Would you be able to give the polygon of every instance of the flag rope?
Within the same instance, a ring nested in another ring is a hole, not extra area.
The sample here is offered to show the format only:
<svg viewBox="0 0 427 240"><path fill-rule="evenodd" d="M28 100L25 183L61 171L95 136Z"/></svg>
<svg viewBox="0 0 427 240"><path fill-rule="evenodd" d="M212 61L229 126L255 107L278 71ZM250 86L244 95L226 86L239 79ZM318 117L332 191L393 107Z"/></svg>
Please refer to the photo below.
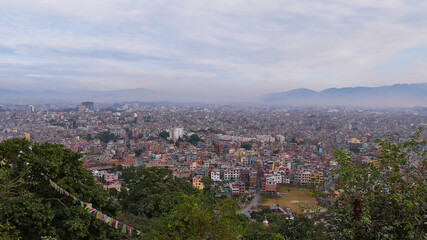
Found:
<svg viewBox="0 0 427 240"><path fill-rule="evenodd" d="M78 204L83 208L90 214L99 220L110 226L116 228L114 229L119 229L119 225L122 225L122 233L129 233L130 237L134 232L138 236L143 236L144 234L143 232L125 224L104 214L98 210L92 207L89 203L82 201L76 197L74 196L51 180L47 175L42 173L42 175L46 181L49 181L50 185L57 191L63 195L72 198L75 203Z"/></svg>

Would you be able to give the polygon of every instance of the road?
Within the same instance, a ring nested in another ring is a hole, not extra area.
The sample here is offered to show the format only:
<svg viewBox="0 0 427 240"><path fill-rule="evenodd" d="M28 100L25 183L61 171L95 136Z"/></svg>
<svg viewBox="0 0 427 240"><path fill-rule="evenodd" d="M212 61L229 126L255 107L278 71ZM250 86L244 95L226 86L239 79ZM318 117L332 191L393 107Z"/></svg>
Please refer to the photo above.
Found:
<svg viewBox="0 0 427 240"><path fill-rule="evenodd" d="M260 191L257 191L257 193L248 206L239 213L246 215L249 219L251 219L249 211L252 209L250 208L257 206L259 202L260 198Z"/></svg>
<svg viewBox="0 0 427 240"><path fill-rule="evenodd" d="M256 207L259 203L260 200L261 186L262 172L258 172L257 179L256 189L256 193L255 197L254 197L249 205L239 213L246 215L251 221L253 221L250 216L250 215L249 211L253 208L251 207Z"/></svg>

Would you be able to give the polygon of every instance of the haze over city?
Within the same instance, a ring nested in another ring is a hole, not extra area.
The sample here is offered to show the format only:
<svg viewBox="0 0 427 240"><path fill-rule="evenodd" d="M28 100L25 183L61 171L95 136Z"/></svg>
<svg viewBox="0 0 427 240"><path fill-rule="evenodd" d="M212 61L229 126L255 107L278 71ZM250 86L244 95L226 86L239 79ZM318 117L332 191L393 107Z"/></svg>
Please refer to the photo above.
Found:
<svg viewBox="0 0 427 240"><path fill-rule="evenodd" d="M193 100L229 99L234 100L300 88L306 88L318 91L333 87L353 87L357 86L376 87L401 83L426 83L427 19L425 13L427 2L423 1L280 1L176 1L28 1L3 1L0 11L0 88L12 90L34 90L38 91L115 90L140 88L194 96Z"/></svg>
<svg viewBox="0 0 427 240"><path fill-rule="evenodd" d="M427 15L427 1L379 0L214 0L210 1L190 0L69 0L0 0L0 240L38 239L51 240L73 239L151 240L156 239L287 240L427 239Z"/></svg>

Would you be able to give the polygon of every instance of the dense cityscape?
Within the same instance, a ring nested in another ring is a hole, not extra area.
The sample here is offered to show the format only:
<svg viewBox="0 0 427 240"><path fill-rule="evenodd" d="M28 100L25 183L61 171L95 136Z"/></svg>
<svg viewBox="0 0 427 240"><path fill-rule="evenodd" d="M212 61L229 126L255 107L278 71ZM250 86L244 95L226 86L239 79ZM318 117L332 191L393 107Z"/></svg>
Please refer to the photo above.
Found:
<svg viewBox="0 0 427 240"><path fill-rule="evenodd" d="M21 0L0 2L0 150L0 240L261 240L427 240L427 14L427 1L389 0L385 1L289 0L248 1L244 0L183 1L105 0L99 1Z"/></svg>
<svg viewBox="0 0 427 240"><path fill-rule="evenodd" d="M375 162L378 156L377 139L386 139L389 134L397 144L406 141L415 133L418 128L427 126L427 116L424 108L389 110L334 108L259 107L224 105L126 104L100 108L92 102L85 102L81 105L68 108L57 108L50 106L4 106L0 118L0 141L15 138L23 138L40 143L47 142L60 144L76 152L82 153L83 166L107 189L121 190L126 184L119 170L138 166L164 168L172 171L173 175L192 180L193 187L203 190L202 178L210 178L216 186L220 184L221 188L216 188L215 197L219 198L244 195L241 207L258 205L259 193L278 194L277 184L300 185L317 185L331 177L338 164L333 153L341 148L354 154L354 161L360 163ZM292 210L287 206L282 206L284 210L283 214L293 216ZM254 199L250 203L245 199Z"/></svg>

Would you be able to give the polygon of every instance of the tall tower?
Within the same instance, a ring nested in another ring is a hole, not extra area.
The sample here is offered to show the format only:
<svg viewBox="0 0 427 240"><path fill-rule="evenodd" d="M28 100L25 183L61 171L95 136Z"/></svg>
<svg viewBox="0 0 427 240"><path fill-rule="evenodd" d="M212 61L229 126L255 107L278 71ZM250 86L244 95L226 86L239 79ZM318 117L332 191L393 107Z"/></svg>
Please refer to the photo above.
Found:
<svg viewBox="0 0 427 240"><path fill-rule="evenodd" d="M94 102L83 102L82 105L84 106L89 110L93 111L94 109Z"/></svg>

